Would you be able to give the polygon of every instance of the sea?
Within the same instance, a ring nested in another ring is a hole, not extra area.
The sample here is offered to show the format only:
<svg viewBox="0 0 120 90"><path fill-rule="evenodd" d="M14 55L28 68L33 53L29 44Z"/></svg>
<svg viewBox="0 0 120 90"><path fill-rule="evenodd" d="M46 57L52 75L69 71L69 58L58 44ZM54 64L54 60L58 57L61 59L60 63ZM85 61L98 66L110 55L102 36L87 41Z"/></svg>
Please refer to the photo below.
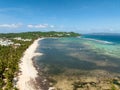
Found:
<svg viewBox="0 0 120 90"><path fill-rule="evenodd" d="M59 76L63 75L68 76L87 76L106 77L111 77L116 75L120 75L120 35L92 35L86 34L88 35L83 35L79 37L70 37L52 38L44 38L43 40L39 41L39 46L36 51L37 53L41 53L44 55L40 56L36 56L36 58L35 58L37 66L41 68L43 70L44 74L51 76Z"/></svg>

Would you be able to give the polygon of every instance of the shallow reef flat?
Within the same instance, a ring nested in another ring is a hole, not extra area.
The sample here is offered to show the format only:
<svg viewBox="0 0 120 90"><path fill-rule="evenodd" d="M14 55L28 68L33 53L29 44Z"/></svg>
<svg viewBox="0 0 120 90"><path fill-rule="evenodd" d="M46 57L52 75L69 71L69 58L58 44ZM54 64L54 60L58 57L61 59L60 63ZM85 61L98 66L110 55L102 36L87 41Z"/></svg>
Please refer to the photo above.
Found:
<svg viewBox="0 0 120 90"><path fill-rule="evenodd" d="M36 60L37 63L40 68L42 68L43 72L48 78L47 78L49 82L51 87L54 87L61 90L102 90L106 89L108 90L112 90L112 88L115 88L119 90L120 74L120 70L119 72L120 66L120 59L118 53L119 55L119 44L115 44L99 42L95 40L91 40L82 38L56 38L58 39L51 38L47 38L41 41L40 42L40 48L36 51L44 54L40 57L37 57ZM111 53L112 51L112 55Z"/></svg>

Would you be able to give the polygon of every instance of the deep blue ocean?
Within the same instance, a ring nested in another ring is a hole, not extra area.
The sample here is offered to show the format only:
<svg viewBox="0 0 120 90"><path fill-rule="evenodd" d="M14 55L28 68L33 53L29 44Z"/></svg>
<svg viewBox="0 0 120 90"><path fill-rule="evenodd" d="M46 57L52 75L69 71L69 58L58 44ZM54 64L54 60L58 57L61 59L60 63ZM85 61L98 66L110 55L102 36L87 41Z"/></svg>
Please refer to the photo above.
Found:
<svg viewBox="0 0 120 90"><path fill-rule="evenodd" d="M85 35L83 36L77 37L51 38L46 38L40 41L39 42L39 46L36 51L36 52L41 53L43 53L43 55L39 57L39 56L36 57L36 61L38 66L44 70L47 74L54 75L54 74L57 75L63 73L67 74L67 73L72 71L72 72L76 71L81 75L86 75L86 73L89 75L93 74L100 75L100 74L108 76L108 73L112 74L116 74L120 75L120 35ZM104 71L105 73L96 72L97 71ZM95 71L95 74L94 73Z"/></svg>
<svg viewBox="0 0 120 90"><path fill-rule="evenodd" d="M90 38L100 40L111 42L118 43L120 43L120 35L91 35L87 34L89 35L83 35L84 38Z"/></svg>

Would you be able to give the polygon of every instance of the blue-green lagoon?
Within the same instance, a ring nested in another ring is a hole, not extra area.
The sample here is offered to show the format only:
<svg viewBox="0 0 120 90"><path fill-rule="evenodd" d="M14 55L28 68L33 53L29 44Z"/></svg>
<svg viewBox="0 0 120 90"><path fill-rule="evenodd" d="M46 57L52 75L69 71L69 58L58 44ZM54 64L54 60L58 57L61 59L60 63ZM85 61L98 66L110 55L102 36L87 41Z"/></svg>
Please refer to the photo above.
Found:
<svg viewBox="0 0 120 90"><path fill-rule="evenodd" d="M57 90L98 90L104 90L104 88L107 88L111 90L111 88L113 88L114 83L114 79L118 78L117 79L119 82L120 72L120 44L118 41L117 43L112 41L102 40L85 36L86 37L79 37L59 38L46 38L40 41L39 40L40 45L37 49L36 52L39 53L43 53L43 55L42 56L38 56L35 58L35 62L36 62L38 67L41 68L41 69L43 73L46 77L49 82L50 82L50 86L54 86L56 89ZM114 87L119 88L119 84Z"/></svg>

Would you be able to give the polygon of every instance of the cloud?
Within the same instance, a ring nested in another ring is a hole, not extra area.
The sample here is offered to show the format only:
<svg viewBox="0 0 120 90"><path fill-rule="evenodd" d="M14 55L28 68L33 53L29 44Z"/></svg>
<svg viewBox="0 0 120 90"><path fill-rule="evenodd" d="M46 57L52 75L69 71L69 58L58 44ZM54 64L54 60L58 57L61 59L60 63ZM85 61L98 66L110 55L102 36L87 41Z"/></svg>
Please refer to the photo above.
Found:
<svg viewBox="0 0 120 90"><path fill-rule="evenodd" d="M32 25L34 24L30 24L26 26L29 28L54 28L54 25L42 24Z"/></svg>
<svg viewBox="0 0 120 90"><path fill-rule="evenodd" d="M22 26L22 24L0 24L0 28L18 28Z"/></svg>
<svg viewBox="0 0 120 90"><path fill-rule="evenodd" d="M54 25L50 25L51 29L52 28L56 27Z"/></svg>

